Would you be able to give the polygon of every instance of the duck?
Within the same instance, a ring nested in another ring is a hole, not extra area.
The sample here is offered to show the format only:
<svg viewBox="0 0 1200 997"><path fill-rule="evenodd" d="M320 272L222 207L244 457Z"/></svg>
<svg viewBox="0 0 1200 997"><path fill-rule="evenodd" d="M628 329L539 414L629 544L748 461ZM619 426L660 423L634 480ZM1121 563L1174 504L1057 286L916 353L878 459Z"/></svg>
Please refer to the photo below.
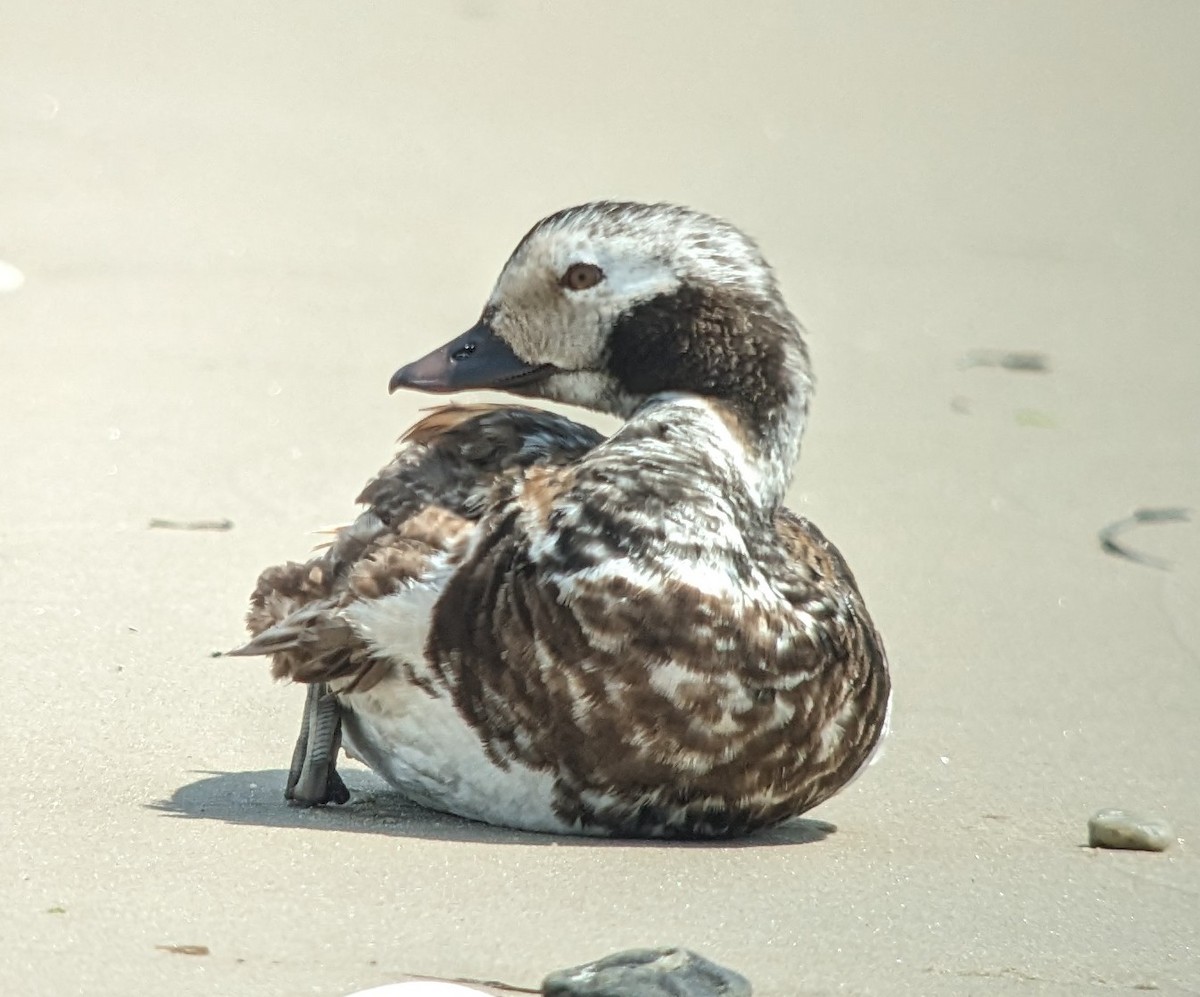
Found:
<svg viewBox="0 0 1200 997"><path fill-rule="evenodd" d="M438 395L494 389L517 398L509 404L446 404L429 411L402 436L392 458L358 496L364 511L310 557L265 569L250 596L249 641L228 654L270 657L273 677L307 685L307 700L283 795L297 806L347 802L350 795L336 768L342 748L417 805L525 832L637 838L731 838L770 827L813 809L851 782L874 757L890 722L891 683L885 650L846 559L812 522L785 507L815 384L804 333L755 241L727 221L680 205L596 200L560 211L537 222L511 252L477 322L468 331L392 374L388 388ZM608 437L536 401L603 412L621 423Z"/></svg>

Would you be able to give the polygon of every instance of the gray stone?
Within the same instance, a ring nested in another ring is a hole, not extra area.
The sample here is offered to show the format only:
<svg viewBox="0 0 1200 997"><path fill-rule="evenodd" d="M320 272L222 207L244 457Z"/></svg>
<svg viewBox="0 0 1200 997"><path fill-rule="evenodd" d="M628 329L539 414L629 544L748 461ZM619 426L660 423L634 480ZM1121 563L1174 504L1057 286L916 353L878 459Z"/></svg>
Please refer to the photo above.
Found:
<svg viewBox="0 0 1200 997"><path fill-rule="evenodd" d="M1094 814L1088 822L1088 840L1090 846L1114 849L1163 851L1173 843L1175 839L1171 828L1163 819L1145 818L1117 809L1103 809Z"/></svg>
<svg viewBox="0 0 1200 997"><path fill-rule="evenodd" d="M627 950L590 963L553 973L543 983L543 997L750 997L752 990L749 981L737 973L716 964L686 949L660 948Z"/></svg>

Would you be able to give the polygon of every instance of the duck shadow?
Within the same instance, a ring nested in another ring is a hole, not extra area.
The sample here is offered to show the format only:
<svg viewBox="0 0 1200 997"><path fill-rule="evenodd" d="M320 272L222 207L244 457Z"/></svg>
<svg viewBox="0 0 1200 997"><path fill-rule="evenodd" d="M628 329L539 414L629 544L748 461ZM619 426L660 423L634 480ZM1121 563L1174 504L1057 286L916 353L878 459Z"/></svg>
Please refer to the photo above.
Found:
<svg viewBox="0 0 1200 997"><path fill-rule="evenodd" d="M168 799L146 804L149 808L178 819L213 820L232 824L331 831L473 843L607 847L738 848L806 844L821 841L838 830L834 824L809 818L797 818L743 838L693 841L681 840L666 841L568 836L507 829L433 811L414 804L370 772L343 765L338 769L352 795L349 804L308 809L290 806L282 798L287 772L273 769L250 772L197 772L202 777L179 787Z"/></svg>

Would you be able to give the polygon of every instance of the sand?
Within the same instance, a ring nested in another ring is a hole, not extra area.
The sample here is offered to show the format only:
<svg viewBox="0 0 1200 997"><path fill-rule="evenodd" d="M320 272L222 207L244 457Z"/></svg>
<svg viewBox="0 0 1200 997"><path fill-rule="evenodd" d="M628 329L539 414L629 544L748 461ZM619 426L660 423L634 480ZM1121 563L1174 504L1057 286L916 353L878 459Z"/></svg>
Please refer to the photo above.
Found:
<svg viewBox="0 0 1200 997"><path fill-rule="evenodd" d="M1140 507L1200 507L1200 110L1200 7L1192 3L954 4L424 4L0 4L0 597L5 609L0 993L336 995L414 974L495 980L535 989L545 972L635 945L684 944L749 976L759 995L1200 992L1200 523L1148 525L1124 537L1130 547L1172 560L1169 571L1103 553L1096 532ZM890 650L896 689L895 729L881 763L808 819L737 844L687 846L582 842L501 831L410 808L348 764L359 800L347 809L298 813L279 799L303 690L272 685L262 662L210 658L239 641L246 594L261 566L304 554L315 530L347 521L358 489L426 399L385 393L393 369L472 324L513 242L543 213L598 196L682 201L729 217L757 236L810 332L820 388L791 503L817 521L849 557ZM1181 840L1162 854L1087 849L1088 816L1106 806L1168 818ZM1036 350L1049 360L1043 373L963 365L973 350ZM150 519L229 519L228 531L150 530Z"/></svg>

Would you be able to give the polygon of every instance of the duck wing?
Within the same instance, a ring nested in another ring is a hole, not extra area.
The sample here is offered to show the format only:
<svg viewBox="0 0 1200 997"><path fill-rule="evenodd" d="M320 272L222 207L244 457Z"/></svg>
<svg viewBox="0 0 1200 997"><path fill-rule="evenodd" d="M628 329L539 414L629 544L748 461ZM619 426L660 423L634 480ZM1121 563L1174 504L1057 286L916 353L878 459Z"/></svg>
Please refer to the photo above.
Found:
<svg viewBox="0 0 1200 997"><path fill-rule="evenodd" d="M495 501L439 594L424 645L425 681L448 692L498 770L522 767L554 773L554 811L564 825L651 836L738 834L806 810L832 795L865 762L876 742L888 686L881 645L842 555L809 523L786 511L738 552L693 522L686 502L647 519L644 508L600 499L604 488L586 457L572 466L528 470L507 495ZM706 546L703 560L679 560L689 536Z"/></svg>
<svg viewBox="0 0 1200 997"><path fill-rule="evenodd" d="M428 507L441 508L473 522L484 512L487 497L499 479L511 479L529 467L563 465L576 461L605 438L595 430L556 413L525 406L477 404L469 405L450 404L433 409L402 436L396 457L365 488L357 500L392 528Z"/></svg>
<svg viewBox="0 0 1200 997"><path fill-rule="evenodd" d="M373 656L345 617L346 608L357 602L384 598L420 581L440 559L453 559L488 506L489 495L504 489L529 468L569 465L604 439L597 431L557 414L524 406L451 404L430 411L401 437L395 457L365 487L357 500L368 508L351 524L338 530L322 551L306 562L290 562L263 570L253 591L246 623L253 639L227 654L238 656L271 655L273 676L307 684L349 679L342 691L363 691L378 682L393 664Z"/></svg>

